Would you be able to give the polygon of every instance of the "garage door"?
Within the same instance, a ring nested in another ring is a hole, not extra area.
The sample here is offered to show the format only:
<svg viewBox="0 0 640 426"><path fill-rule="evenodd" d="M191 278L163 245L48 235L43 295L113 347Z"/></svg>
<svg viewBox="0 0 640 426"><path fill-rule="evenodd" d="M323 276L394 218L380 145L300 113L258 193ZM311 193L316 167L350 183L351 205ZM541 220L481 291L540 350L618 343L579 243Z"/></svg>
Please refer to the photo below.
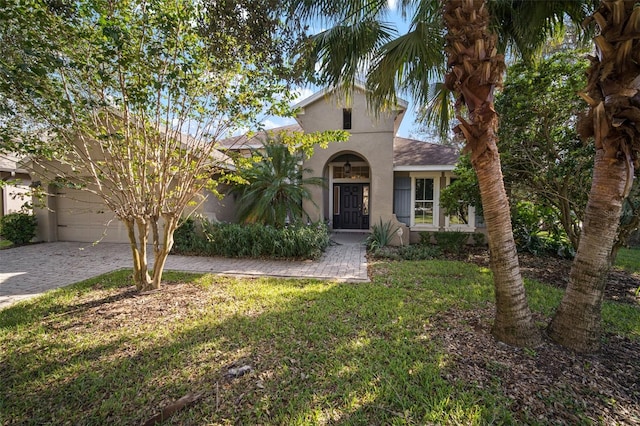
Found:
<svg viewBox="0 0 640 426"><path fill-rule="evenodd" d="M126 228L105 205L97 195L84 191L65 188L59 191L56 200L58 241L94 242L99 240L105 242L117 242L128 243L128 238Z"/></svg>

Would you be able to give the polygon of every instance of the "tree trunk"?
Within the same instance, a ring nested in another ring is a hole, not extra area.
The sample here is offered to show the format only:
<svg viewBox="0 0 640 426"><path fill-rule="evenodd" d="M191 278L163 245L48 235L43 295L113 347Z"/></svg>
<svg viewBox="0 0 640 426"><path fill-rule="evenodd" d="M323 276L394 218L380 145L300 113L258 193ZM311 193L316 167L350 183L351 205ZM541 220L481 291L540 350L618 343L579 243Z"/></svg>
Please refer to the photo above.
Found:
<svg viewBox="0 0 640 426"><path fill-rule="evenodd" d="M128 233L133 260L133 280L138 291L147 291L152 289L152 280L148 270L147 249L147 237L149 228L147 223L143 220L124 220ZM136 226L138 231L136 236Z"/></svg>
<svg viewBox="0 0 640 426"><path fill-rule="evenodd" d="M496 306L496 312L492 332L495 337L503 342L518 346L533 346L540 342L539 330L534 325L528 305L519 266L516 247L511 226L509 204L505 189L498 155L486 155L473 162L478 178L484 214L484 218L487 228L492 270L494 275Z"/></svg>
<svg viewBox="0 0 640 426"><path fill-rule="evenodd" d="M596 148L593 180L585 215L584 225L577 254L572 269L566 293L548 329L550 337L559 343L580 352L594 351L599 347L601 318L601 306L604 294L606 274L610 266L612 250L617 234L623 200L629 193L633 182L634 168L640 149L640 4L634 0L603 0L591 19L598 24L600 32L595 38L596 55L590 57L591 65L588 72L588 85L585 93L580 94L590 105L589 114L579 121L579 131L584 138L593 136Z"/></svg>
<svg viewBox="0 0 640 426"><path fill-rule="evenodd" d="M489 17L485 2L480 0L448 0L444 7L444 19L448 30L447 47L449 69L445 81L447 88L454 90L458 97L457 106L460 123L456 130L464 134L467 143L466 149L472 151L471 160L478 177L488 235L496 298L496 314L492 333L499 341L518 346L534 346L540 343L540 333L533 321L527 302L511 225L509 204L503 181L497 144L497 130L498 120L493 103L494 89L501 85L505 65L503 56L496 53L497 38L489 29ZM466 106L468 113L468 122L459 112L462 105Z"/></svg>
<svg viewBox="0 0 640 426"><path fill-rule="evenodd" d="M152 280L152 286L159 289L161 282L167 258L172 248L174 240L173 235L178 223L177 219L172 216L165 217L164 229L161 241L159 238L159 233L157 229L157 221L154 225L154 260Z"/></svg>
<svg viewBox="0 0 640 426"><path fill-rule="evenodd" d="M601 305L603 300L607 273L609 269L609 258L613 244L616 238L620 214L622 210L623 193L628 172L624 161L618 161L612 165L602 150L598 150L595 161L593 183L585 213L584 227L576 257L570 275L570 281L562 301L548 329L549 336L558 343L579 352L589 352L598 349L600 340L601 316Z"/></svg>

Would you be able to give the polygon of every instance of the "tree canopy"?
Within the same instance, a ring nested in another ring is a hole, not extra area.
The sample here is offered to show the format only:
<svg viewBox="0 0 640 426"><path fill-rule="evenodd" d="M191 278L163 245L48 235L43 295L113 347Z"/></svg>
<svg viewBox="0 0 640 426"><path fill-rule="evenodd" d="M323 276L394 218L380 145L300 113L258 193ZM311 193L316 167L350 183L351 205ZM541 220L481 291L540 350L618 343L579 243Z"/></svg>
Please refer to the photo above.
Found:
<svg viewBox="0 0 640 426"><path fill-rule="evenodd" d="M95 0L64 3L64 9L34 0L4 3L1 11L0 92L3 145L0 149L30 154L33 167L47 180L98 194L128 229L134 261L134 278L139 289L157 288L160 284L164 262L173 242L172 236L183 212L205 186L214 191L216 171L227 166L228 160L214 148L217 140L256 124L263 114L287 112L289 103L282 66L268 49L273 22L263 24L261 37L244 34L250 23L234 20L229 16L222 31L229 37L208 38L208 31L220 23L216 14L210 13L217 3L196 3L184 0L109 1ZM153 276L149 275L146 250L148 239L153 243L154 261ZM235 21L238 32L229 30Z"/></svg>

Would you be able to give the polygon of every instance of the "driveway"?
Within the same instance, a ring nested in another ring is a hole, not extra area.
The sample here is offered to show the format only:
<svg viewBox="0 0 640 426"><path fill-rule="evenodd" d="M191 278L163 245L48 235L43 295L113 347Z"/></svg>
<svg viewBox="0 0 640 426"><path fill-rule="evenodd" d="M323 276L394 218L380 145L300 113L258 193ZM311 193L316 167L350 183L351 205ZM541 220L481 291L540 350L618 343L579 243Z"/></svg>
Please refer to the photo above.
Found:
<svg viewBox="0 0 640 426"><path fill-rule="evenodd" d="M122 268L131 268L132 261L128 244L100 243L94 246L89 243L58 242L36 244L0 250L0 310L18 301L30 298L49 290L67 285ZM333 244L329 246L321 258L315 261L284 261L185 256L170 255L164 269L193 272L200 272L239 276L267 276L301 278L309 278L355 282L368 282L367 267L363 234L338 234L332 236Z"/></svg>

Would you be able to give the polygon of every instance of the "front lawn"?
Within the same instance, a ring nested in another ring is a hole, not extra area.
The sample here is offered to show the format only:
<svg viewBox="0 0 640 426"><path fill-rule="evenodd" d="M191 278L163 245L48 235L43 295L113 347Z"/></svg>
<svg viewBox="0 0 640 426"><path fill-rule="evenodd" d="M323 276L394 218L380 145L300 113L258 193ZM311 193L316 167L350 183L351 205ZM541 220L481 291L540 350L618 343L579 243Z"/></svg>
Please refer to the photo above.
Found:
<svg viewBox="0 0 640 426"><path fill-rule="evenodd" d="M635 274L636 273L640 273L640 248L635 247L633 248L621 248L617 255L615 265L619 268L624 270L629 273Z"/></svg>
<svg viewBox="0 0 640 426"><path fill-rule="evenodd" d="M196 401L172 415L164 424L275 424L279 425L336 424L471 424L631 422L640 418L640 367L636 356L640 341L640 309L635 305L606 301L604 311L607 331L603 355L577 356L546 342L541 348L517 349L496 343L489 334L493 295L490 271L475 265L449 261L375 263L372 284L350 284L305 280L220 278L216 276L166 273L166 284L161 291L138 295L127 285L129 272L121 271L95 278L0 311L0 424L142 424L187 394ZM541 327L560 299L562 291L533 281L526 284Z"/></svg>

